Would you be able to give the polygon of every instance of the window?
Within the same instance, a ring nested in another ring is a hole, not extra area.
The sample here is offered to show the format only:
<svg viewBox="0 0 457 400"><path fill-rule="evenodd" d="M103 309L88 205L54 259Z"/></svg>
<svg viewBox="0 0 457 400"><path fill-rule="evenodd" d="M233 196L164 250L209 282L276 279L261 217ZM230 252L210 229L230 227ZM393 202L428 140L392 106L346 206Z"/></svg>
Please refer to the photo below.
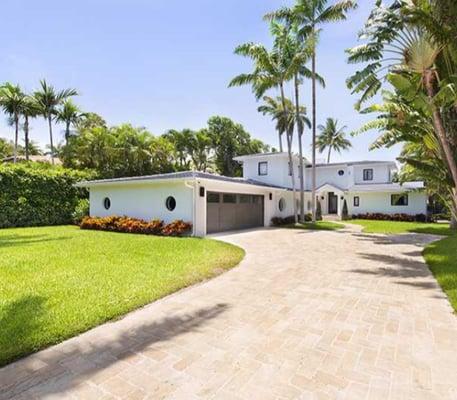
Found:
<svg viewBox="0 0 457 400"><path fill-rule="evenodd" d="M107 197L105 197L103 201L103 205L106 210L110 209L111 203L109 198Z"/></svg>
<svg viewBox="0 0 457 400"><path fill-rule="evenodd" d="M391 197L391 205L394 206L408 206L408 194L392 194Z"/></svg>
<svg viewBox="0 0 457 400"><path fill-rule="evenodd" d="M268 174L268 163L266 162L259 162L258 165L258 175L260 176L264 176Z"/></svg>
<svg viewBox="0 0 457 400"><path fill-rule="evenodd" d="M236 195L234 194L223 194L223 203L236 203Z"/></svg>
<svg viewBox="0 0 457 400"><path fill-rule="evenodd" d="M353 200L353 203L354 207L359 207L360 205L360 200L359 196L355 196Z"/></svg>
<svg viewBox="0 0 457 400"><path fill-rule="evenodd" d="M172 196L168 196L165 203L167 209L170 211L173 211L175 209L176 205L176 201L174 197Z"/></svg>
<svg viewBox="0 0 457 400"><path fill-rule="evenodd" d="M363 172L363 180L366 181L372 181L373 179L373 169L364 169Z"/></svg>
<svg viewBox="0 0 457 400"><path fill-rule="evenodd" d="M239 202L242 204L246 204L251 203L251 196L249 195L240 195L239 198Z"/></svg>
<svg viewBox="0 0 457 400"><path fill-rule="evenodd" d="M343 176L345 172L343 171L345 170L339 170L338 173L339 176Z"/></svg>
<svg viewBox="0 0 457 400"><path fill-rule="evenodd" d="M281 198L279 201L278 205L279 211L283 212L286 207L286 202L284 198Z"/></svg>
<svg viewBox="0 0 457 400"><path fill-rule="evenodd" d="M219 203L219 193L214 193L208 192L207 195L207 203Z"/></svg>

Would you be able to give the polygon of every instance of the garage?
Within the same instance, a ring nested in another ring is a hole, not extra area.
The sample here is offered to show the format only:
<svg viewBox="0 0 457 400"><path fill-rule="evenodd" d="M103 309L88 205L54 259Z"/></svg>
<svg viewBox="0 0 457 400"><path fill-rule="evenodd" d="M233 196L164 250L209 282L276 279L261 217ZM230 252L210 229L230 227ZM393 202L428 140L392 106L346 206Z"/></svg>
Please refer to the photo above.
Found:
<svg viewBox="0 0 457 400"><path fill-rule="evenodd" d="M264 226L264 196L260 195L233 193L207 192L207 233L212 233L233 230L245 229Z"/></svg>

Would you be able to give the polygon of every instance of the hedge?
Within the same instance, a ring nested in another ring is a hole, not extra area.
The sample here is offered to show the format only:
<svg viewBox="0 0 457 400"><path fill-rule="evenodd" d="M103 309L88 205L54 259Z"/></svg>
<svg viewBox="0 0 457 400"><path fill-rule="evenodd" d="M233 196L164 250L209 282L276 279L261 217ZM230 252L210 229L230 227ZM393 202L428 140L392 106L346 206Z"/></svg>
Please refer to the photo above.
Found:
<svg viewBox="0 0 457 400"><path fill-rule="evenodd" d="M92 178L95 174L86 172L67 169L42 163L21 163L19 164L6 164L0 165L0 228L67 224L72 222L72 215L80 198L87 197L87 191L73 186L78 181Z"/></svg>

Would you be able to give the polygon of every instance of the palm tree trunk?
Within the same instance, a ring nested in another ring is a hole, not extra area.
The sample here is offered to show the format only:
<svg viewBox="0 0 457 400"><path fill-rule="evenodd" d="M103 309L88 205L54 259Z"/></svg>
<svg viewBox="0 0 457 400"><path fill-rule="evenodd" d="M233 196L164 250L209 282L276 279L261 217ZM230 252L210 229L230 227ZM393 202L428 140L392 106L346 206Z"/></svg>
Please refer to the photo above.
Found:
<svg viewBox="0 0 457 400"><path fill-rule="evenodd" d="M293 163L292 150L292 146L293 126L292 128L292 132L286 131L287 142L288 152L289 164L291 171L292 187L293 197L293 201L294 219L296 225L298 223L297 208L296 201L295 178L294 167ZM280 86L280 90L282 105L284 112L286 112L287 108L286 104L283 84L281 82Z"/></svg>
<svg viewBox="0 0 457 400"><path fill-rule="evenodd" d="M283 151L282 136L282 134L279 130L278 132L279 140L279 147L281 154Z"/></svg>
<svg viewBox="0 0 457 400"><path fill-rule="evenodd" d="M315 44L313 44L312 63L312 220L314 224L316 221L316 75L316 61Z"/></svg>
<svg viewBox="0 0 457 400"><path fill-rule="evenodd" d="M328 153L327 164L331 163L330 162L331 154L332 147L330 144Z"/></svg>
<svg viewBox="0 0 457 400"><path fill-rule="evenodd" d="M49 113L48 118L48 122L50 138L51 159L52 166L53 164L54 166L54 150L53 141L52 124L51 116Z"/></svg>
<svg viewBox="0 0 457 400"><path fill-rule="evenodd" d="M433 100L436 94L435 83L436 76L434 71L429 70L425 72L424 79L425 86L431 107L434 128L439 140L445 156L445 160L450 170L453 181L453 191L454 195L452 200L454 204L454 207L457 211L457 164L448 138L443 123L441 113L437 106L434 104Z"/></svg>
<svg viewBox="0 0 457 400"><path fill-rule="evenodd" d="M295 94L295 108L296 118L295 118L298 130L299 155L300 157L299 163L300 177L299 175L300 183L300 222L303 223L305 222L304 201L304 176L303 153L302 139L303 131L303 126L300 122L299 124L300 118L299 89L299 84L298 77L296 74L294 78Z"/></svg>
<svg viewBox="0 0 457 400"><path fill-rule="evenodd" d="M19 128L19 118L17 114L16 113L14 117L15 131L15 141L14 146L13 163L16 163L17 161L18 146Z"/></svg>
<svg viewBox="0 0 457 400"><path fill-rule="evenodd" d="M68 142L70 134L70 122L68 121L66 121L65 137L65 141L68 146Z"/></svg>
<svg viewBox="0 0 457 400"><path fill-rule="evenodd" d="M25 118L24 125L25 146L25 153L26 161L29 161L29 120L28 115L25 115L24 118Z"/></svg>

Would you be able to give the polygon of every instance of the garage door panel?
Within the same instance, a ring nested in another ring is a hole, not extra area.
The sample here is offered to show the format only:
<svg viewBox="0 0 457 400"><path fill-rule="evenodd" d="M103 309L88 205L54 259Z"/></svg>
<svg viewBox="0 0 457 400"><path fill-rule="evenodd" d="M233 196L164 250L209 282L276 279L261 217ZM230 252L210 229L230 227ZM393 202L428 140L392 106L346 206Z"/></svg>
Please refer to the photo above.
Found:
<svg viewBox="0 0 457 400"><path fill-rule="evenodd" d="M240 229L245 229L264 225L264 197L259 195L239 194L228 193L208 192L207 197L207 233L217 232Z"/></svg>

